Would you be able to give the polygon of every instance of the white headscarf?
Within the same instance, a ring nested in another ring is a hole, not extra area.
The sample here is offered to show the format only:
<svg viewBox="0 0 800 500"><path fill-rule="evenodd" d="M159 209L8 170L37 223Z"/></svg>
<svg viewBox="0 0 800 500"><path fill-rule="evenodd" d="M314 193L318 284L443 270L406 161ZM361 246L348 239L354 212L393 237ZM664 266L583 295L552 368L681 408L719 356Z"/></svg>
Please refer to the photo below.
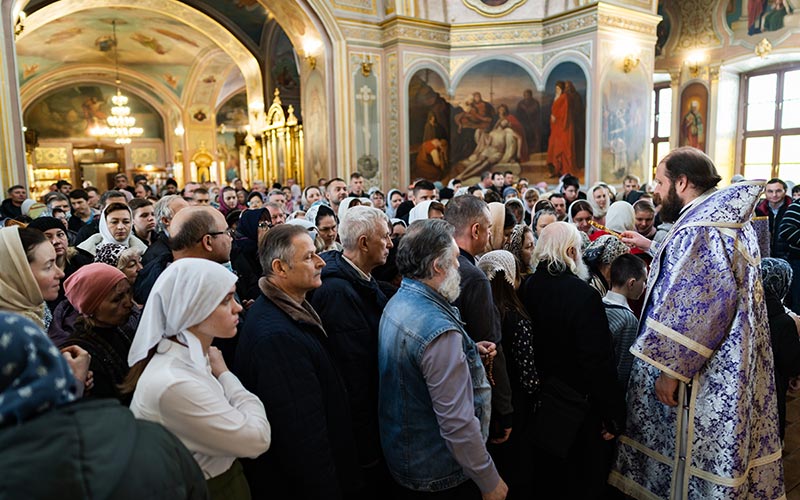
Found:
<svg viewBox="0 0 800 500"><path fill-rule="evenodd" d="M99 223L99 232L103 238L102 244L111 243L125 246L126 248L130 247L130 239L134 231L133 220L133 215L131 209L126 206L131 218L131 227L127 237L124 241L119 241L115 239L108 227L108 224L106 218L106 210L113 204L109 204L103 209Z"/></svg>
<svg viewBox="0 0 800 500"><path fill-rule="evenodd" d="M387 194L385 199L386 205L386 210L387 216L391 218L395 216L395 209L391 205L391 197L395 192L402 195L401 191L397 189L391 189Z"/></svg>
<svg viewBox="0 0 800 500"><path fill-rule="evenodd" d="M617 232L631 231L635 231L635 211L632 205L624 201L612 203L606 214L605 226Z"/></svg>
<svg viewBox="0 0 800 500"><path fill-rule="evenodd" d="M418 220L425 220L429 218L429 213L430 205L436 200L427 200L421 202L413 207L409 213L408 220L409 225Z"/></svg>
<svg viewBox="0 0 800 500"><path fill-rule="evenodd" d="M339 221L343 220L345 215L349 209L351 205L355 200L359 200L359 204L362 201L357 197L347 197L340 203L337 216Z"/></svg>
<svg viewBox="0 0 800 500"><path fill-rule="evenodd" d="M156 281L147 301L128 355L128 362L130 366L147 357L149 351L164 338L175 337L188 346L190 357L194 365L201 370L205 369L207 362L198 338L187 330L208 318L228 293L237 280L236 276L220 264L205 259L185 258L177 260L166 268Z"/></svg>

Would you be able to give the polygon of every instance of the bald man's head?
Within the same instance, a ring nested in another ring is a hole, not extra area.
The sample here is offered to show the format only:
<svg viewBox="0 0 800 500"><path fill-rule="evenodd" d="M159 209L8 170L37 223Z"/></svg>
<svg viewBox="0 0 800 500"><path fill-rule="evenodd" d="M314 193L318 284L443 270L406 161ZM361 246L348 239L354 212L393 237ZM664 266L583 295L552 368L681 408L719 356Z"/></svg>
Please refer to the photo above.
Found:
<svg viewBox="0 0 800 500"><path fill-rule="evenodd" d="M181 210L174 216L170 228L170 246L176 258L185 257L198 257L222 263L229 260L231 244L231 238L228 234L228 228L224 216L217 210L209 206L190 206Z"/></svg>

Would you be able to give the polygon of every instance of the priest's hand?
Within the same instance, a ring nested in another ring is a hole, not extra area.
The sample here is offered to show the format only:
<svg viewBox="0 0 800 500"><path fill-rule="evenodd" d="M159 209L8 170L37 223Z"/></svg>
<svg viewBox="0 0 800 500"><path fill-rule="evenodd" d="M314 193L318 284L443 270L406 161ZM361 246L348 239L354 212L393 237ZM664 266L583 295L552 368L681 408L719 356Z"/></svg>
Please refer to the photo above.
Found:
<svg viewBox="0 0 800 500"><path fill-rule="evenodd" d="M621 235L621 241L630 247L636 247L643 251L647 251L651 248L652 241L635 231L624 231Z"/></svg>
<svg viewBox="0 0 800 500"><path fill-rule="evenodd" d="M677 396L678 385L679 381L662 372L656 381L655 386L656 396L660 402L668 406L674 407L678 405Z"/></svg>

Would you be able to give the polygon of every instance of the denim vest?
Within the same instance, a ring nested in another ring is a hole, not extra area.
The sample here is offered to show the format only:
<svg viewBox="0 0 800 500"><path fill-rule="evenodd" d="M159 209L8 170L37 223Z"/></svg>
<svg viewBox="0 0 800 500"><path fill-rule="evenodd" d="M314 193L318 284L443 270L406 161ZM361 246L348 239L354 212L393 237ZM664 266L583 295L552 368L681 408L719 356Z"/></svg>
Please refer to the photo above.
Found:
<svg viewBox="0 0 800 500"><path fill-rule="evenodd" d="M464 331L458 309L449 305L443 297L425 284L414 280L403 279L401 288L388 303L381 318L379 332L379 373L380 377L379 414L381 442L389 470L399 484L409 489L435 492L455 487L468 479L462 468L449 451L442 437L427 386L421 370L421 361L426 347L443 333L457 330L462 336L462 349L469 367L473 392L475 416L480 420L483 441L488 437L491 391L476 345Z"/></svg>

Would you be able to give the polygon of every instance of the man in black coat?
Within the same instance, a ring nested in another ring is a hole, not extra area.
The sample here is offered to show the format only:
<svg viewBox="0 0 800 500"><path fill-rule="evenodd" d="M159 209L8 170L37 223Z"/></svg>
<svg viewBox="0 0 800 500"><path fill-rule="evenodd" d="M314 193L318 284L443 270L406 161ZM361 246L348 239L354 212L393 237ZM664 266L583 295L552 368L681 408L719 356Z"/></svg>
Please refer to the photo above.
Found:
<svg viewBox="0 0 800 500"><path fill-rule="evenodd" d="M236 352L235 372L247 389L259 397L265 406L271 424L273 439L270 449L257 459L243 461L253 498L332 499L357 498L362 483L345 383L330 352L330 341L317 313L305 299L306 293L321 286L321 272L326 263L315 252L315 245L304 227L284 224L271 229L264 238L259 253L265 275L259 283L262 294L249 309Z"/></svg>
<svg viewBox="0 0 800 500"><path fill-rule="evenodd" d="M513 409L511 398L511 386L506 365L506 359L501 344L501 324L499 314L493 300L491 287L487 277L475 264L475 256L484 253L489 242L491 222L488 206L481 200L473 196L461 196L453 199L447 206L445 217L455 228L454 238L459 248L459 272L461 280L461 289L459 297L452 305L458 307L465 325L465 330L474 342L489 341L497 345L497 353L493 361L490 376L493 381L492 390L491 441L495 444L501 444L509 438L512 429Z"/></svg>
<svg viewBox="0 0 800 500"><path fill-rule="evenodd" d="M387 491L392 482L383 461L378 424L378 332L380 320L387 299L371 272L376 267L384 264L393 245L386 215L378 209L359 206L348 210L340 225L339 234L344 250L321 254L327 265L322 271L322 286L313 292L309 300L319 315L329 339L332 354L340 369L347 389L353 417L352 425L358 451L359 461L369 488L365 495L371 498L378 498Z"/></svg>
<svg viewBox="0 0 800 500"><path fill-rule="evenodd" d="M552 491L560 491L563 498L604 498L613 450L613 438L621 432L625 421L625 400L617 379L610 332L601 297L586 282L589 273L580 255L581 239L575 225L556 221L542 230L534 254L538 264L536 271L522 286L523 303L535 326L533 341L536 364L543 389L556 379L587 399L590 407L564 459L535 445L528 451L534 455L534 469L540 479L534 482L540 496L545 497ZM558 432L556 428L545 432ZM541 430L533 429L533 434Z"/></svg>

